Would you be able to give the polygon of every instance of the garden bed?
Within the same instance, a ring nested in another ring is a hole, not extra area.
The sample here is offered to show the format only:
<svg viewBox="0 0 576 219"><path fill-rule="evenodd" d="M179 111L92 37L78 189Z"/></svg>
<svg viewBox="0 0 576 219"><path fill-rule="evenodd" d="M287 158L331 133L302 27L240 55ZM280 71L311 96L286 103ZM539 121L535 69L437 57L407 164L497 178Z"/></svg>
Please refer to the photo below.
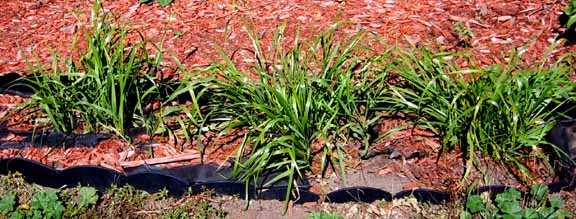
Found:
<svg viewBox="0 0 576 219"><path fill-rule="evenodd" d="M473 87L466 95L481 97L487 90L497 92L501 81L511 82L503 92L511 96L525 91L522 86L515 87L512 81L529 82L532 89L539 89L538 81L551 86L551 98L573 93L562 90L574 75L569 54L574 48L567 44L552 45L562 32L558 18L565 6L562 2L534 3L489 1L481 3L454 1L388 1L381 3L346 1L233 2L177 1L165 8L128 1L104 2L104 7L119 16L117 21L129 20L126 29L93 29L99 20L87 15L93 3L83 2L68 4L64 0L33 3L5 3L0 8L7 12L0 23L7 30L1 33L0 52L7 55L0 58L0 72L14 72L30 78L27 83L35 89L33 97L16 92L0 93L0 143L21 141L35 129L72 133L95 132L112 136L89 147L29 147L0 150L0 158L21 157L38 161L57 170L83 165L94 165L125 173L127 169L144 165L164 168L211 163L230 167L240 181L248 182L273 169L286 168L282 180L309 179L311 191L323 198L333 191L349 186L371 186L395 194L403 190L430 189L445 192L455 201L470 188L486 185L507 185L525 190L534 182L549 184L559 180L548 167L540 149L529 149L528 144L539 145L545 134L531 130L550 130L559 119L551 119L544 126L516 123L512 114L499 115L507 110L487 108L486 118L496 116L521 131L517 140L500 142L518 148L518 157L507 154L504 149L471 149L460 133L450 129L450 125L435 127L434 107L451 108L434 99L447 98L465 108L469 102L452 99L460 91ZM73 99L61 106L63 118L53 117L45 109L52 97L63 98L81 96L86 103ZM105 89L117 82L107 80L109 67L138 89ZM131 79L123 58L135 54L135 69L147 73ZM87 85L76 90L57 89L93 79L84 74L105 81L103 86ZM143 95L137 102L89 95L95 90L125 97ZM104 39L117 33L121 36L110 51L119 52L120 56L102 57L109 45ZM437 79L443 70L467 74L462 81ZM426 101L426 91L418 85L436 83L442 84ZM27 100L37 101L31 108L11 112ZM66 78L36 77L60 72L68 70ZM430 103L430 108L414 111L405 97L423 107ZM539 103L537 99L517 101L519 107L529 107L527 103ZM65 61L55 59L49 48L53 48ZM103 60L110 65L91 71L86 70L102 64ZM537 117L549 119L546 113L531 111ZM574 203L574 197L562 192L568 203ZM127 112L114 107L115 103L125 104ZM70 50L73 36L79 36L78 43ZM268 160L255 157L281 160L276 167ZM337 21L351 20L332 29ZM477 130L500 132L482 126ZM362 29L368 30L364 35L353 35ZM410 78L412 73L426 78ZM531 136L540 136L530 144ZM452 133L454 139L442 138ZM75 75L81 69L87 73ZM26 63L35 67L27 70ZM234 158L244 163L233 163Z"/></svg>

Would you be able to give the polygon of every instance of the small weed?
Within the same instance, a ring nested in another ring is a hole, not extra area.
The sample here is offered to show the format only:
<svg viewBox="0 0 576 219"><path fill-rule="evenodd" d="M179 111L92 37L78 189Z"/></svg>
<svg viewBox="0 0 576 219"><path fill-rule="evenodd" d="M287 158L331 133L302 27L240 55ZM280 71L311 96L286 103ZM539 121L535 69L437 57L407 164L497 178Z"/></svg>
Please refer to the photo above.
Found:
<svg viewBox="0 0 576 219"><path fill-rule="evenodd" d="M178 38L183 36L183 32L181 31L175 31L174 33L173 31L173 36L178 37Z"/></svg>
<svg viewBox="0 0 576 219"><path fill-rule="evenodd" d="M158 4L164 7L168 6L169 5L174 1L172 0L157 0ZM144 4L151 3L153 2L153 0L140 0L140 3L146 3Z"/></svg>
<svg viewBox="0 0 576 219"><path fill-rule="evenodd" d="M78 204L80 208L84 208L91 205L95 205L98 199L98 197L96 189L91 187L81 187L79 191L80 197L81 197L79 202Z"/></svg>
<svg viewBox="0 0 576 219"><path fill-rule="evenodd" d="M344 217L340 215L335 213L319 212L312 212L308 214L308 218L311 219L344 219Z"/></svg>
<svg viewBox="0 0 576 219"><path fill-rule="evenodd" d="M56 192L52 191L45 191L34 194L31 204L31 212L32 218L61 218L65 210L65 209Z"/></svg>
<svg viewBox="0 0 576 219"><path fill-rule="evenodd" d="M10 193L7 194L1 197L0 202L0 211L3 215L7 215L15 210L16 204L16 197L14 194Z"/></svg>
<svg viewBox="0 0 576 219"><path fill-rule="evenodd" d="M576 41L576 0L568 0L566 6L564 9L564 13L560 15L559 20L560 25L565 29L559 36L557 39L565 39L566 41L566 45L573 45Z"/></svg>
<svg viewBox="0 0 576 219"><path fill-rule="evenodd" d="M569 0L564 10L564 15L567 16L568 19L564 25L567 29L574 31L576 26L576 0Z"/></svg>
<svg viewBox="0 0 576 219"><path fill-rule="evenodd" d="M467 48L471 46L471 40L475 38L475 36L471 29L468 27L462 22L458 22L454 25L454 29L458 34L459 41L458 43L459 45Z"/></svg>
<svg viewBox="0 0 576 219"><path fill-rule="evenodd" d="M515 189L510 189L496 196L495 203L479 195L473 195L469 196L466 202L465 210L460 215L460 219L483 218L498 218L537 219L543 218L558 219L564 219L571 218L572 214L563 208L564 201L556 195L548 196L548 189L547 185L537 184L531 187L530 198L522 200L521 193Z"/></svg>

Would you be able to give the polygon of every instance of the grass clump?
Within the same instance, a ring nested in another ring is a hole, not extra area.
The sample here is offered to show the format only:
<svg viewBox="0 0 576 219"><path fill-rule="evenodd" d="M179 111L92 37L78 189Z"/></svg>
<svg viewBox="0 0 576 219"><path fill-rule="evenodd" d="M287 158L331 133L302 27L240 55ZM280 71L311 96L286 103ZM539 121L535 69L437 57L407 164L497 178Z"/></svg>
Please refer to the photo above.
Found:
<svg viewBox="0 0 576 219"><path fill-rule="evenodd" d="M422 48L415 53L402 53L397 60L393 70L401 78L400 82L390 88L392 95L387 102L391 104L390 110L403 112L414 116L416 123L431 130L441 137L443 151L459 146L468 160L468 166L465 176L466 178L477 153L515 167L526 177L530 176L528 169L521 163L521 159L525 158L539 146L548 144L544 138L562 115L562 110L569 109L565 105L574 95L574 86L568 75L566 66L558 63L547 68L540 67L525 69L517 68L515 63L519 57L514 56L506 66L500 64L481 69L460 69L456 64L446 61L455 58L455 54L445 53L433 53Z"/></svg>
<svg viewBox="0 0 576 219"><path fill-rule="evenodd" d="M141 125L151 116L143 111L144 107L159 97L159 86L155 80L155 75L161 55L155 60L150 59L146 49L147 42L141 35L138 42L131 44L127 42L127 37L130 33L125 26L113 24L111 14L102 11L101 2L96 1L92 9L91 20L92 30L86 30L87 51L81 55L80 60L75 62L71 59L64 59L62 68L57 57L52 64L52 72L43 72L43 68L37 68L38 76L28 79L35 92L28 105L33 107L38 106L46 117L46 124L61 132L69 133L83 127L84 131L105 131L124 136L128 128L132 127L138 118Z"/></svg>
<svg viewBox="0 0 576 219"><path fill-rule="evenodd" d="M322 169L331 163L343 172L346 158L343 146L349 139L368 140L367 127L376 120L370 120L370 115L378 104L378 99L386 90L383 86L386 74L375 74L370 58L363 58L362 54L372 52L360 43L366 36L359 34L347 40L337 41L334 37L336 29L331 29L323 33L312 42L301 42L297 36L292 47L286 52L281 46L283 26L275 31L271 48L267 52L262 49L260 41L247 25L245 25L253 46L255 65L249 72L240 71L229 58L221 52L226 62L222 64L214 64L209 70L222 80L214 80L213 101L217 102L211 105L214 110L211 114L230 119L224 132L238 128L249 128L237 153L237 160L234 166L234 175L247 183L256 182L259 176L268 173L275 172L279 174L264 184L269 185L282 180L288 180L288 197L298 179L303 177L305 170L309 170L314 156L318 154Z"/></svg>
<svg viewBox="0 0 576 219"><path fill-rule="evenodd" d="M570 30L570 31L574 31L576 30L575 26L576 20L576 1L574 0L569 0L564 9L564 13L561 15L565 17L564 18L563 26ZM561 20L562 22L562 17Z"/></svg>

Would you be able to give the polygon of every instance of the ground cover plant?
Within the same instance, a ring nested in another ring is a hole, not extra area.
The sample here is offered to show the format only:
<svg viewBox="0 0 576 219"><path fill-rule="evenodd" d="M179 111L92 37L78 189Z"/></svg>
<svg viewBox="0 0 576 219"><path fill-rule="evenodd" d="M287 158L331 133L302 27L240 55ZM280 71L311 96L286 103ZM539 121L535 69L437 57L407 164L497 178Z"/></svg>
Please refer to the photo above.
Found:
<svg viewBox="0 0 576 219"><path fill-rule="evenodd" d="M84 187L57 189L48 188L26 183L20 174L17 173L0 177L0 218L51 218L55 219L62 218L180 218L223 218L226 214L223 210L212 206L206 199L210 195L190 196L186 195L180 198L174 198L168 197L166 192L151 194L137 190L129 186L113 187L102 193L91 187Z"/></svg>
<svg viewBox="0 0 576 219"><path fill-rule="evenodd" d="M310 212L308 216L309 219L343 219L344 217L340 215L334 213L318 212Z"/></svg>
<svg viewBox="0 0 576 219"><path fill-rule="evenodd" d="M559 219L568 218L572 218L572 213L568 212L564 207L564 201L556 195L548 195L548 186L540 184L534 184L530 190L530 196L524 198L518 190L512 188L507 190L503 193L497 194L495 200L491 200L487 198L489 196L472 195L467 198L465 209L460 215L460 219L483 218L542 218Z"/></svg>

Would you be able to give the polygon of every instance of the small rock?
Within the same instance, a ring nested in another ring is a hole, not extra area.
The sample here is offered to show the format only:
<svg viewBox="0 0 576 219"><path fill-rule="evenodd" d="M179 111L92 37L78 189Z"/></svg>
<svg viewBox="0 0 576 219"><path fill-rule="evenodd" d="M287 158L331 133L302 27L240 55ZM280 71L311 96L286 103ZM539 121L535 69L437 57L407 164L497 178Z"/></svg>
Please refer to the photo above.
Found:
<svg viewBox="0 0 576 219"><path fill-rule="evenodd" d="M371 23L369 26L373 28L378 28L382 26L382 25L374 23Z"/></svg>
<svg viewBox="0 0 576 219"><path fill-rule="evenodd" d="M490 40L495 43L502 44L508 44L512 43L512 39L510 38L503 39L496 37L492 37Z"/></svg>
<svg viewBox="0 0 576 219"><path fill-rule="evenodd" d="M392 159L398 159L402 157L402 155L398 150L394 150L390 155L389 158Z"/></svg>
<svg viewBox="0 0 576 219"><path fill-rule="evenodd" d="M477 10L480 16L486 16L488 13L488 8L486 4L479 4L475 7L477 7Z"/></svg>
<svg viewBox="0 0 576 219"><path fill-rule="evenodd" d="M352 218L357 215L358 215L359 211L358 206L357 204L352 204L348 209L346 216L346 218Z"/></svg>
<svg viewBox="0 0 576 219"><path fill-rule="evenodd" d="M442 45L444 45L446 40L447 39L443 36L441 36L437 38L436 41L438 43Z"/></svg>
<svg viewBox="0 0 576 219"><path fill-rule="evenodd" d="M415 152L414 152L407 157L406 159L422 158L424 158L426 155L426 153L419 151Z"/></svg>
<svg viewBox="0 0 576 219"><path fill-rule="evenodd" d="M382 176L384 176L394 171L392 169L387 167L388 168L384 168L378 171L377 175Z"/></svg>

